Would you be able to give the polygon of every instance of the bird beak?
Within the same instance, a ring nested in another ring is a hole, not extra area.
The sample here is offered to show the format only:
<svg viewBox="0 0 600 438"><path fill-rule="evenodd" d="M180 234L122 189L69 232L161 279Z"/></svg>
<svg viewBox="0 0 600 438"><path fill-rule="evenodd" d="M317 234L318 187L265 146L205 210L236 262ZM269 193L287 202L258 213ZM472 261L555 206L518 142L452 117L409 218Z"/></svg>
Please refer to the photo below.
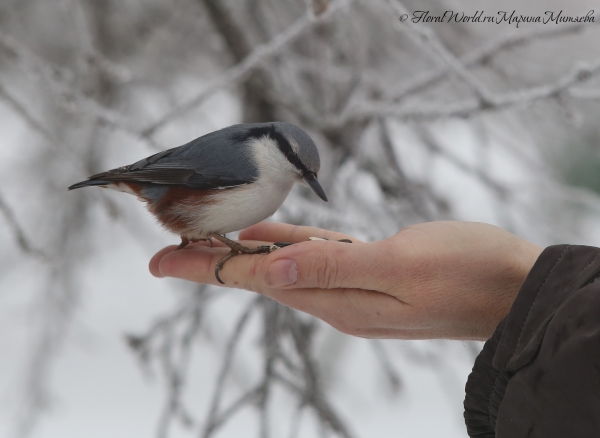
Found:
<svg viewBox="0 0 600 438"><path fill-rule="evenodd" d="M311 173L303 179L306 181L306 182L310 187L323 201L328 202L327 196L326 195L323 189L319 183L315 175Z"/></svg>

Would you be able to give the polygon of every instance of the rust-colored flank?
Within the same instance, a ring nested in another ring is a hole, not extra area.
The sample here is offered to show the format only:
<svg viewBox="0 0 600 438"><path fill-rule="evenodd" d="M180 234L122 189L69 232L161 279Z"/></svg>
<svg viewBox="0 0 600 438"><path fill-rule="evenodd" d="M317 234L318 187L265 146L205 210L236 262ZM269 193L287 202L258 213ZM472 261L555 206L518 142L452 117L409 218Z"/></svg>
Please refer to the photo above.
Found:
<svg viewBox="0 0 600 438"><path fill-rule="evenodd" d="M219 201L215 195L222 193L222 190L206 190L192 189L186 186L172 185L157 201L153 202L148 201L148 209L155 214L158 219L164 227L179 235L185 235L190 226L190 220L200 214L204 205L209 205L218 203Z"/></svg>

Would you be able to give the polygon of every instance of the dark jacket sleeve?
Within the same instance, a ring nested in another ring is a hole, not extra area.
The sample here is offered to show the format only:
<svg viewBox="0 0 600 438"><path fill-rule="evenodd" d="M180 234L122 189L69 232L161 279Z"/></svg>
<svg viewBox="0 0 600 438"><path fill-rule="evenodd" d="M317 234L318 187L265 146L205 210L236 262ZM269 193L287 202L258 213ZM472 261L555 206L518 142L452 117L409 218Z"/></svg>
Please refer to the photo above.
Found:
<svg viewBox="0 0 600 438"><path fill-rule="evenodd" d="M525 281L508 315L500 324L479 355L466 385L465 419L469 437L488 438L578 438L600 437L600 279L600 248L570 245L556 245L544 250Z"/></svg>

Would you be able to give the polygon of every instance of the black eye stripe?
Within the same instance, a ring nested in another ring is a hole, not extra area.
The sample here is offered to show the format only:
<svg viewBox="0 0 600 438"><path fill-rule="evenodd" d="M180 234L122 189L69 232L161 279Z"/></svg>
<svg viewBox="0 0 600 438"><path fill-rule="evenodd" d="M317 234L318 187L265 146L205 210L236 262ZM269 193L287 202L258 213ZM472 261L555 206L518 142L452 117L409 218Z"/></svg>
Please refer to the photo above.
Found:
<svg viewBox="0 0 600 438"><path fill-rule="evenodd" d="M247 140L253 138L258 138L266 136L274 140L280 150L291 164L293 164L297 169L301 171L303 176L311 174L311 173L301 161L284 135L277 131L273 125L268 125L270 126L258 127L248 129L247 134L239 140Z"/></svg>
<svg viewBox="0 0 600 438"><path fill-rule="evenodd" d="M307 175L309 172L308 170L301 161L284 135L278 132L273 129L270 133L270 137L275 140L280 150L285 155L289 162L293 164L297 169L301 171L303 175Z"/></svg>

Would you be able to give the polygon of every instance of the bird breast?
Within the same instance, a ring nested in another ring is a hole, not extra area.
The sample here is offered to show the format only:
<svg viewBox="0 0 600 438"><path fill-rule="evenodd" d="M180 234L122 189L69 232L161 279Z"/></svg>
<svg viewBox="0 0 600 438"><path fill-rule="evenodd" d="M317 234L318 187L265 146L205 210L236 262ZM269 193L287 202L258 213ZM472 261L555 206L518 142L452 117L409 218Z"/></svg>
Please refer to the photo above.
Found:
<svg viewBox="0 0 600 438"><path fill-rule="evenodd" d="M296 170L280 151L274 141L268 137L252 140L251 148L259 173L258 179L251 183L245 185L217 191L205 199L210 205L203 206L195 213L191 212L185 216L191 219L189 223L190 228L188 237L204 237L208 232L225 233L242 229L259 222L274 214L285 200L294 184L298 179Z"/></svg>

